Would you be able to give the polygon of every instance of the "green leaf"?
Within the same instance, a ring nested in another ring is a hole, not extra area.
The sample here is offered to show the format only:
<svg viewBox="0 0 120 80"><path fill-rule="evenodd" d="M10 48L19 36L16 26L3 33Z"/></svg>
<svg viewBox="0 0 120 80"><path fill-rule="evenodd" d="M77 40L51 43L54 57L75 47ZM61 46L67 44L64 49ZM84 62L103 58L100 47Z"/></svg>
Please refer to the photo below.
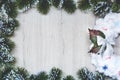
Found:
<svg viewBox="0 0 120 80"><path fill-rule="evenodd" d="M93 46L89 52L92 53L96 53L101 49L102 45L98 46Z"/></svg>
<svg viewBox="0 0 120 80"><path fill-rule="evenodd" d="M97 35L100 36L105 39L105 35L102 31L98 30L99 34Z"/></svg>
<svg viewBox="0 0 120 80"><path fill-rule="evenodd" d="M90 38L91 42L95 45L99 45L97 43L97 36L90 36Z"/></svg>
<svg viewBox="0 0 120 80"><path fill-rule="evenodd" d="M100 36L105 39L105 35L102 31L93 29L88 29L89 31L89 33L91 37Z"/></svg>

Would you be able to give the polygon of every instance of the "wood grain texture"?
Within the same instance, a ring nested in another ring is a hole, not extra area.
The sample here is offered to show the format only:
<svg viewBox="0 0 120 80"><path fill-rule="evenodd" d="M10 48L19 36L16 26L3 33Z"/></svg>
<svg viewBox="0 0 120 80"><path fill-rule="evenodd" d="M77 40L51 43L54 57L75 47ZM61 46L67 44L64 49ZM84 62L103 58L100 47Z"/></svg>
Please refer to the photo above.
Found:
<svg viewBox="0 0 120 80"><path fill-rule="evenodd" d="M20 26L17 31L16 29L15 36L11 39L15 42L16 46L15 51L14 49L14 54L17 59L17 65L20 66L25 67L28 71L32 73L36 73L43 70L48 71L53 67L57 67L63 70L64 70L65 74L69 74L76 75L77 70L83 67L86 67L90 69L90 70L94 70L94 68L92 64L91 63L90 56L88 53L90 43L88 33L88 28L92 28L94 26L95 22L95 18L92 13L85 13L78 10L73 14L71 14L71 15L63 11L55 9L56 8L51 8L50 12L46 15L43 15L39 13L38 12L36 9L32 9L25 13L20 13L17 18L18 19L20 23Z"/></svg>

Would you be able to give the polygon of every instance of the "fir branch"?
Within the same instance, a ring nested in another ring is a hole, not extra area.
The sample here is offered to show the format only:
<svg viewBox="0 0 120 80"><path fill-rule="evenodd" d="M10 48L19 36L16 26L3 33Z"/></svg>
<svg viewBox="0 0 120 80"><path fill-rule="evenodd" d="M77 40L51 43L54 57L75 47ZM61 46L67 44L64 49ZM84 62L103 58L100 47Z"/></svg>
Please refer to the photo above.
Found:
<svg viewBox="0 0 120 80"><path fill-rule="evenodd" d="M3 21L3 25L0 27L1 33L1 35L8 36L12 36L13 35L15 30L19 25L18 21L15 19L10 19L7 21Z"/></svg>
<svg viewBox="0 0 120 80"><path fill-rule="evenodd" d="M95 79L98 80L106 80L107 76L106 76L102 73L96 72L95 75Z"/></svg>
<svg viewBox="0 0 120 80"><path fill-rule="evenodd" d="M24 9L27 10L27 9L32 7L32 5L34 5L37 0L16 0L19 10L20 9L26 8Z"/></svg>
<svg viewBox="0 0 120 80"><path fill-rule="evenodd" d="M70 13L70 14L75 12L76 8L76 5L73 0L64 0L63 7L63 8L66 12Z"/></svg>
<svg viewBox="0 0 120 80"><path fill-rule="evenodd" d="M46 0L39 0L38 5L37 3L37 8L39 12L43 14L47 14L48 13L50 9L50 5L48 1Z"/></svg>
<svg viewBox="0 0 120 80"><path fill-rule="evenodd" d="M12 67L6 67L0 72L2 73L1 77L3 80L4 75L5 77L6 75L7 74L14 68Z"/></svg>
<svg viewBox="0 0 120 80"><path fill-rule="evenodd" d="M4 54L0 56L0 70L4 70L5 68L15 66L15 62L16 62L15 58L9 54L5 54L1 53ZM9 57L13 58L11 59L7 57Z"/></svg>
<svg viewBox="0 0 120 80"><path fill-rule="evenodd" d="M29 5L28 0L16 0L17 4L19 9L23 9L23 8L27 7L28 3Z"/></svg>
<svg viewBox="0 0 120 80"><path fill-rule="evenodd" d="M60 69L56 68L52 68L49 75L49 80L61 80L62 76L62 71Z"/></svg>
<svg viewBox="0 0 120 80"><path fill-rule="evenodd" d="M83 68L79 70L77 74L79 79L82 80L106 80L106 76L103 74L96 72L94 73L90 72L87 68Z"/></svg>
<svg viewBox="0 0 120 80"><path fill-rule="evenodd" d="M86 10L91 8L91 6L89 2L89 0L79 0L78 3L78 8L81 10Z"/></svg>
<svg viewBox="0 0 120 80"><path fill-rule="evenodd" d="M103 17L108 13L111 11L111 2L106 0L107 1L100 1L95 4L93 9L94 15L99 17Z"/></svg>
<svg viewBox="0 0 120 80"><path fill-rule="evenodd" d="M61 0L52 0L52 3L54 7L58 8L59 5Z"/></svg>
<svg viewBox="0 0 120 80"><path fill-rule="evenodd" d="M9 39L5 37L1 36L0 37L0 63L1 67L5 66L9 66L10 64L10 66L14 64L16 60L15 59L10 53L13 49L14 47L14 43Z"/></svg>
<svg viewBox="0 0 120 80"><path fill-rule="evenodd" d="M109 1L107 0L88 0L91 2L88 2L95 6L98 2Z"/></svg>
<svg viewBox="0 0 120 80"><path fill-rule="evenodd" d="M10 1L12 0L7 0L5 4L4 3L4 8L6 12L6 13L8 16L9 17L13 18L17 17L18 12L17 11L17 7L16 2Z"/></svg>
<svg viewBox="0 0 120 80"><path fill-rule="evenodd" d="M79 70L77 74L79 79L82 80L94 80L92 78L95 76L90 72L89 72L87 68L82 68L84 69Z"/></svg>
<svg viewBox="0 0 120 80"><path fill-rule="evenodd" d="M0 49L0 51L4 52L3 51L6 53L10 53L13 49L15 46L14 42L12 42L9 38L3 37L1 34L0 39L0 46L2 46ZM4 47L7 49L2 51L3 48L4 50L3 46Z"/></svg>
<svg viewBox="0 0 120 80"><path fill-rule="evenodd" d="M65 80L75 80L75 78L73 76L69 75L64 78L62 79Z"/></svg>
<svg viewBox="0 0 120 80"><path fill-rule="evenodd" d="M15 46L14 42L7 38L6 37L6 41L5 41L8 46L9 46L10 52L15 48Z"/></svg>
<svg viewBox="0 0 120 80"><path fill-rule="evenodd" d="M3 71L2 72L2 80L27 80L28 75L25 69L21 68L7 67L9 68L7 68Z"/></svg>
<svg viewBox="0 0 120 80"><path fill-rule="evenodd" d="M19 66L16 70L16 73L20 75L25 79L27 79L29 75L28 71L24 68L19 68Z"/></svg>
<svg viewBox="0 0 120 80"><path fill-rule="evenodd" d="M36 79L36 75L33 74L29 76L27 80L35 80Z"/></svg>
<svg viewBox="0 0 120 80"><path fill-rule="evenodd" d="M116 2L113 2L112 5L112 12L120 12L120 4Z"/></svg>
<svg viewBox="0 0 120 80"><path fill-rule="evenodd" d="M113 2L110 0L89 0L90 5L92 5L92 7L93 7L100 2L104 2L111 3Z"/></svg>
<svg viewBox="0 0 120 80"><path fill-rule="evenodd" d="M5 4L7 0L0 0L0 9L3 5L4 4Z"/></svg>
<svg viewBox="0 0 120 80"><path fill-rule="evenodd" d="M46 72L41 72L36 76L35 80L48 80L48 76Z"/></svg>

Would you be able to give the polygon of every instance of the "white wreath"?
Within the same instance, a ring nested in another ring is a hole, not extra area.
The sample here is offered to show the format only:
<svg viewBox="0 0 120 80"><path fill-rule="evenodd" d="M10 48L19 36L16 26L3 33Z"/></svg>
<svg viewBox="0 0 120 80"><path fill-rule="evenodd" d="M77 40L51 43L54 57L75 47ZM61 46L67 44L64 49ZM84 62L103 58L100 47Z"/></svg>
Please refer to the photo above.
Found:
<svg viewBox="0 0 120 80"><path fill-rule="evenodd" d="M97 71L103 73L108 76L112 77L113 78L118 78L116 79L120 80L120 55L117 55L114 50L115 41L118 36L119 36L120 32L120 13L109 13L108 16L107 14L103 20L102 18L97 20L95 25L94 28L95 30L99 30L103 32L104 33L106 38L104 39L99 36L97 36L97 43L100 45L102 45L101 49L100 48L99 52L102 52L103 49L102 48L103 47L106 45L106 47L105 51L101 54L100 55L96 54L91 54L92 58L92 64L95 65Z"/></svg>

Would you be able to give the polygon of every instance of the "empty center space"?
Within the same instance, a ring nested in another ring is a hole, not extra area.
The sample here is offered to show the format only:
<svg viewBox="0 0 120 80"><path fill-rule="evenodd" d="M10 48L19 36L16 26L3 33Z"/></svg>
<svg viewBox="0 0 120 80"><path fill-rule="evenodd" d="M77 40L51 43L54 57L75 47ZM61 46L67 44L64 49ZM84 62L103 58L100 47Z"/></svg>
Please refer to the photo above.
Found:
<svg viewBox="0 0 120 80"><path fill-rule="evenodd" d="M73 14L70 15L63 11L52 8L51 8L50 12L46 15L43 15L39 13L36 9L32 9L25 13L20 13L17 18L18 22L19 20L20 25L16 31L14 37L12 38L16 45L14 52L14 54L17 60L17 65L24 67L29 71L32 73L36 73L45 70L45 71L49 70L48 71L53 67L57 67L61 69L67 73L72 74L76 73L76 71L82 67L83 67L87 66L89 69L93 69L93 66L91 65L90 56L87 52L89 51L89 45L90 45L88 33L88 28L92 28L94 25L95 19L91 13L86 14L78 10Z"/></svg>

